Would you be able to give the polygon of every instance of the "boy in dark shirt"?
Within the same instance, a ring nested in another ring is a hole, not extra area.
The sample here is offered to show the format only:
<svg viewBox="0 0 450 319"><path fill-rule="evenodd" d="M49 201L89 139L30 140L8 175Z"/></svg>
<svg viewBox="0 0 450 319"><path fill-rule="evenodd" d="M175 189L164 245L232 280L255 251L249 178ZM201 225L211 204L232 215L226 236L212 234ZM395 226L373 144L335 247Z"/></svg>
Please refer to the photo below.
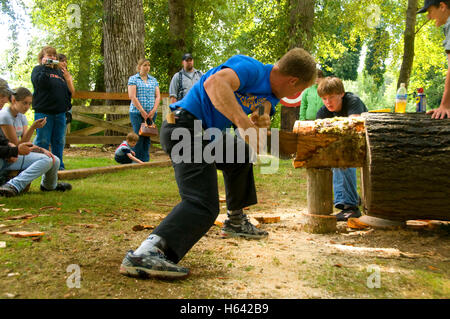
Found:
<svg viewBox="0 0 450 319"><path fill-rule="evenodd" d="M317 119L337 117L349 117L358 116L362 113L368 111L364 103L357 96L350 92L345 92L343 84L339 78L333 77L327 77L320 82L317 90L318 94L322 99L325 105L317 111ZM334 203L335 207L342 210L336 217L338 221L345 221L349 218L353 217L357 218L362 215L358 207L360 200L357 191L357 187L356 168L349 168L345 169L333 168L333 177Z"/></svg>

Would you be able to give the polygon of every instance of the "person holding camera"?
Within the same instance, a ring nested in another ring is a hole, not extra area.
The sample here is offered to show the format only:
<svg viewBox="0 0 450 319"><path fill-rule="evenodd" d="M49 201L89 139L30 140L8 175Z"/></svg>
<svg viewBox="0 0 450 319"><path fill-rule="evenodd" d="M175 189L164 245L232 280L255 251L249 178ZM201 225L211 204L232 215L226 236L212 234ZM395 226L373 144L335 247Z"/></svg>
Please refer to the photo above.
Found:
<svg viewBox="0 0 450 319"><path fill-rule="evenodd" d="M72 81L72 77L66 68L61 68L57 59L57 53L55 48L49 46L45 46L38 55L39 66L34 67L31 76L31 80L34 88L33 99L33 108L35 112L35 121L47 117L47 123L44 127L37 129L34 144L48 150L51 145L51 152L60 159L60 165L59 170L64 170L63 155L63 151L65 143L66 123L66 112L71 109L71 99L72 93L70 87Z"/></svg>

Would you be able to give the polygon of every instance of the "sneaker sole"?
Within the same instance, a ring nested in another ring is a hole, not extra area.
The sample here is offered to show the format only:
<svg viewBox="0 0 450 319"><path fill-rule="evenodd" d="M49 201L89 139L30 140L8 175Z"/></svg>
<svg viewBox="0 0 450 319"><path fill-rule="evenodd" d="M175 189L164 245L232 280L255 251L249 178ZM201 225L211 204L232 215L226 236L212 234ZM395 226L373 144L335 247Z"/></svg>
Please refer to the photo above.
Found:
<svg viewBox="0 0 450 319"><path fill-rule="evenodd" d="M19 194L14 194L10 192L4 191L0 191L0 196L7 197L13 197L18 195Z"/></svg>
<svg viewBox="0 0 450 319"><path fill-rule="evenodd" d="M268 237L268 234L264 235L253 235L241 233L230 232L222 231L221 233L221 237L223 238L234 237L238 237L252 239L260 239Z"/></svg>
<svg viewBox="0 0 450 319"><path fill-rule="evenodd" d="M150 270L145 268L139 267L130 267L122 265L121 264L119 271L122 274L127 276L143 278L151 278L174 279L179 279L187 277L190 273L179 273L175 272L165 271Z"/></svg>

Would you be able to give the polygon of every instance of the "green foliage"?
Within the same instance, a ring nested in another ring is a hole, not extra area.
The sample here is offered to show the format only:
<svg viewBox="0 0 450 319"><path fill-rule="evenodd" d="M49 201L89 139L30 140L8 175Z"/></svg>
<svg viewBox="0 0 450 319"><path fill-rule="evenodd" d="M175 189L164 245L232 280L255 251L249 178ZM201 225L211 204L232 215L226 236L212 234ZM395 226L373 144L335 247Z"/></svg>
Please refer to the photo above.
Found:
<svg viewBox="0 0 450 319"><path fill-rule="evenodd" d="M382 86L384 82L384 75L386 68L385 61L389 53L388 49L389 49L388 43L389 33L385 30L385 26L378 26L376 30L374 37L369 41L368 46L368 51L366 57L365 64L365 68L368 74L372 76L378 88Z"/></svg>
<svg viewBox="0 0 450 319"><path fill-rule="evenodd" d="M313 54L326 73L354 81L360 95L367 99L367 103L373 107L390 104L393 95L390 88L398 74L403 52L403 38L407 0L316 0L313 33ZM37 54L44 45L52 45L69 57L69 69L74 77L76 89L102 90L103 59L101 51L103 9L101 0L58 0L52 1L36 0L32 2L17 0L0 0L1 14L10 22L9 39L10 45L1 58L0 73L6 74L13 86L20 84L31 88L30 78L31 70L37 63ZM185 0L187 22L186 46L194 54L196 68L204 71L223 62L234 54L250 55L266 63L275 63L288 49L289 0ZM442 32L431 23L421 27L427 20L425 15L418 15L415 58L410 82L411 92L420 87L424 87L430 105L437 107L442 94L447 62L441 46ZM169 35L169 11L168 2L163 0L143 0L146 36L145 43L146 56L151 60L151 74L159 80L161 92L167 92L171 77L168 73L169 59L176 59L175 63L182 63L176 54L170 54L173 50ZM40 33L30 33L26 54L19 55L18 37L24 21L24 15L28 14L33 25ZM364 74L357 74L362 46L367 46ZM73 27L75 12L70 5L77 5L80 10L80 26ZM276 127L278 118L273 120Z"/></svg>

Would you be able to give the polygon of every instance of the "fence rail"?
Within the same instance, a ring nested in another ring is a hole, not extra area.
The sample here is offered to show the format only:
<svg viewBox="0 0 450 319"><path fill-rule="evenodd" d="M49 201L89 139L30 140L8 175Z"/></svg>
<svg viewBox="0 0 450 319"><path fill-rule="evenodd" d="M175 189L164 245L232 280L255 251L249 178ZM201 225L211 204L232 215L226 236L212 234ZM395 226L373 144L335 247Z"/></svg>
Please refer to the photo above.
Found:
<svg viewBox="0 0 450 319"><path fill-rule="evenodd" d="M88 127L72 131L69 124L68 129L66 136L66 144L120 144L125 138L128 133L132 131L131 123L129 117L129 98L127 93L105 92L75 91L72 97L75 100L87 100L84 104L73 105L72 110L72 119L91 125ZM169 95L166 93L161 93L161 103L158 109L158 118L164 117L168 110L169 102ZM86 106L88 100L115 100L124 101L123 105L90 105ZM120 134L116 136L107 136L93 135L107 130L116 132ZM121 117L116 120L107 120L107 115L120 115ZM160 144L159 137L151 137L152 143ZM104 117L94 117L93 114L100 114Z"/></svg>

